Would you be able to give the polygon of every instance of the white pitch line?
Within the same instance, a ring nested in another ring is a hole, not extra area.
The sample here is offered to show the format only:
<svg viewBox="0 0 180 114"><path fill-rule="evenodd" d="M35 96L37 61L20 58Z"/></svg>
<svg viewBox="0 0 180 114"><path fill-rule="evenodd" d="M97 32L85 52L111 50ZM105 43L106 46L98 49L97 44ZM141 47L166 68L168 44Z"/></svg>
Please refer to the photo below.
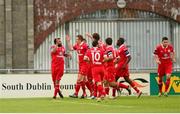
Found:
<svg viewBox="0 0 180 114"><path fill-rule="evenodd" d="M56 101L58 102L62 102L67 103L76 104L89 105L101 106L106 107L110 107L123 108L133 108L133 106L129 106L119 105L113 105L101 104L101 102L97 103L85 103L87 102L82 103L69 101L59 100ZM96 102L96 101L95 100L95 102Z"/></svg>

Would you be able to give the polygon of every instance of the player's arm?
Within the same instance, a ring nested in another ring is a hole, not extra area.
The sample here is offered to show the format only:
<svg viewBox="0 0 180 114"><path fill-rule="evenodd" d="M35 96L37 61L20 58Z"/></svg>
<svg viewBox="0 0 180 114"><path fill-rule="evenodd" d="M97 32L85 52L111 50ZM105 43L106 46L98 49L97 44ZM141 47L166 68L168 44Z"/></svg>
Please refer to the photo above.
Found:
<svg viewBox="0 0 180 114"><path fill-rule="evenodd" d="M173 47L172 46L171 54L171 58L173 62L176 62L175 56L175 52Z"/></svg>
<svg viewBox="0 0 180 114"><path fill-rule="evenodd" d="M126 68L127 64L130 62L131 58L131 56L128 50L125 50L124 52L127 58L125 62L122 67L123 69Z"/></svg>
<svg viewBox="0 0 180 114"><path fill-rule="evenodd" d="M68 47L70 51L73 51L73 47L70 42L70 36L68 35L66 35L66 39L68 46Z"/></svg>
<svg viewBox="0 0 180 114"><path fill-rule="evenodd" d="M107 62L113 60L113 55L112 51L108 51L106 56L106 54L105 53L104 58L103 62ZM108 55L108 56L107 57L107 55Z"/></svg>
<svg viewBox="0 0 180 114"><path fill-rule="evenodd" d="M129 55L128 57L127 55L127 60L126 61L123 65L122 68L126 68L127 64L129 63L131 59L131 55Z"/></svg>
<svg viewBox="0 0 180 114"><path fill-rule="evenodd" d="M172 61L175 62L176 62L175 56L175 52L172 52Z"/></svg>
<svg viewBox="0 0 180 114"><path fill-rule="evenodd" d="M57 46L55 45L51 47L51 53L55 53L57 49Z"/></svg>
<svg viewBox="0 0 180 114"><path fill-rule="evenodd" d="M68 53L64 53L64 56L70 58L71 60L72 56L72 55L69 51Z"/></svg>
<svg viewBox="0 0 180 114"><path fill-rule="evenodd" d="M85 61L89 63L90 62L89 57L85 55L83 59Z"/></svg>
<svg viewBox="0 0 180 114"><path fill-rule="evenodd" d="M87 32L86 35L86 36L92 40L93 40L93 38L91 34Z"/></svg>
<svg viewBox="0 0 180 114"><path fill-rule="evenodd" d="M89 58L90 54L90 50L87 50L87 51L83 59L85 61L89 63L90 63L90 59Z"/></svg>
<svg viewBox="0 0 180 114"><path fill-rule="evenodd" d="M120 61L120 57L118 55L115 59L114 64L116 64Z"/></svg>
<svg viewBox="0 0 180 114"><path fill-rule="evenodd" d="M161 64L160 60L159 59L158 55L154 54L154 58L157 64Z"/></svg>
<svg viewBox="0 0 180 114"><path fill-rule="evenodd" d="M161 63L158 56L158 49L156 48L153 55L154 55L154 58L157 64L161 64Z"/></svg>

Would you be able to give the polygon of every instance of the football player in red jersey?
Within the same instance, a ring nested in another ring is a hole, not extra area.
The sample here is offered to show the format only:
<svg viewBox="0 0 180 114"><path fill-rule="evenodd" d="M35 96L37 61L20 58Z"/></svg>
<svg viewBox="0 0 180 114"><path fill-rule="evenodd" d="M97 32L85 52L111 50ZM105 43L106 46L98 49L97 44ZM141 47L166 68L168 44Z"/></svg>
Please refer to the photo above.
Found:
<svg viewBox="0 0 180 114"><path fill-rule="evenodd" d="M60 85L60 81L64 73L64 57L70 57L70 55L65 53L65 49L63 45L62 47L62 43L60 38L55 38L54 40L54 44L55 45L51 46L51 57L52 59L51 64L51 68L52 78L54 86L54 94L53 98L56 99L57 92L58 94L59 92L59 95L62 99L63 97L63 96L59 89Z"/></svg>
<svg viewBox="0 0 180 114"><path fill-rule="evenodd" d="M177 61L175 59L175 52L173 46L169 44L169 41L167 37L163 37L162 39L162 43L156 46L156 48L154 52L154 56L155 60L158 65L158 72L157 70L159 79L158 81L159 91L159 96L162 96L162 81L163 83L162 79L165 74L166 76L165 91L164 95L167 96L168 96L168 90L170 82L170 78L172 71L173 66L173 62Z"/></svg>
<svg viewBox="0 0 180 114"><path fill-rule="evenodd" d="M102 41L99 34L98 33L94 33L91 35L90 33L86 33L86 36L92 40L93 42L94 40L98 41L98 47L101 48L105 53L106 46ZM94 84L93 89L93 94L94 94L91 98L91 99L95 99L97 96L97 86L98 85ZM104 89L103 92L104 96L106 94ZM105 65L104 62L103 64Z"/></svg>
<svg viewBox="0 0 180 114"><path fill-rule="evenodd" d="M131 89L130 91L129 86L119 83L118 84L115 80L115 77L116 73L114 63L116 56L116 52L112 45L112 38L109 37L105 39L106 45L105 58L104 62L106 62L105 69L105 71L104 82L106 95L109 95L109 86L117 89L121 88L125 88L129 93L130 96L131 92ZM114 95L113 97L115 97Z"/></svg>
<svg viewBox="0 0 180 114"><path fill-rule="evenodd" d="M117 63L116 68L116 74L118 77L122 77L124 78L126 82L128 82L131 86L137 93L137 98L139 98L140 97L142 93L135 85L132 81L129 76L130 76L129 73L129 68L128 63L130 62L131 58L131 56L125 44L123 43L125 42L124 38L122 38L120 37L117 41L117 46L119 47L117 53L117 57L115 63Z"/></svg>
<svg viewBox="0 0 180 114"><path fill-rule="evenodd" d="M78 55L79 63L79 68L78 77L75 89L75 93L73 95L69 95L71 96L69 97L78 98L78 93L81 86L83 90L83 95L80 97L83 98L87 97L87 95L85 89L85 84L88 88L89 90L90 88L90 94L91 92L91 88L90 84L87 80L87 75L88 71L87 66L88 66L86 62L83 59L85 54L88 49L88 45L84 42L84 39L82 35L77 35L76 38L76 43L73 47L70 42L70 38L68 34L66 37L66 38L68 45L68 46L71 51L76 50Z"/></svg>
<svg viewBox="0 0 180 114"><path fill-rule="evenodd" d="M100 48L98 46L98 41L96 40L95 39L92 43L93 47L87 51L86 55L84 56L84 60L89 62L93 65L91 65L92 69L92 73L93 79L94 80L96 85L97 85L97 93L98 91L97 101L99 101L104 97L103 88L103 82L102 82L104 75L104 71L105 73L104 68L103 62L104 58L104 51Z"/></svg>

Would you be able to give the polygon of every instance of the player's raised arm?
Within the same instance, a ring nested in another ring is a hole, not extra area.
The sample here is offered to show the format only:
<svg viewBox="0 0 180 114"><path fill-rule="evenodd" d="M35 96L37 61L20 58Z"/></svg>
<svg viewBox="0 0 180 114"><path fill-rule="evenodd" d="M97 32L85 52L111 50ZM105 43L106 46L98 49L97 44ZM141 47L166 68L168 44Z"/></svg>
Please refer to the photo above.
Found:
<svg viewBox="0 0 180 114"><path fill-rule="evenodd" d="M68 46L68 47L70 51L73 51L73 47L70 42L70 36L68 35L66 35L66 39Z"/></svg>
<svg viewBox="0 0 180 114"><path fill-rule="evenodd" d="M56 52L57 48L57 46L55 45L51 47L51 52L54 53Z"/></svg>
<svg viewBox="0 0 180 114"><path fill-rule="evenodd" d="M89 33L87 31L86 36L92 40L93 40L93 36Z"/></svg>
<svg viewBox="0 0 180 114"><path fill-rule="evenodd" d="M51 52L54 53L56 52L58 45L57 40L59 39L57 38L54 39L54 44L51 48Z"/></svg>

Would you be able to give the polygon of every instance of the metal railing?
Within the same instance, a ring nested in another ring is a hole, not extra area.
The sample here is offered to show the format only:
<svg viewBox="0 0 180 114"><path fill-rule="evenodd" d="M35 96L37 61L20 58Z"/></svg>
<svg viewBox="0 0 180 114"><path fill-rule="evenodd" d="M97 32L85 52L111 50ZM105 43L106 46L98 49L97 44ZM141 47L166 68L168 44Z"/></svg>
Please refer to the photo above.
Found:
<svg viewBox="0 0 180 114"><path fill-rule="evenodd" d="M51 73L51 69L0 69L0 74L6 74L21 73ZM157 72L157 68L146 69L140 68L142 69L130 69L130 72L133 73L144 73ZM64 73L78 73L78 69L66 69L65 68ZM173 68L173 72L179 72L180 71L180 67L176 68Z"/></svg>

